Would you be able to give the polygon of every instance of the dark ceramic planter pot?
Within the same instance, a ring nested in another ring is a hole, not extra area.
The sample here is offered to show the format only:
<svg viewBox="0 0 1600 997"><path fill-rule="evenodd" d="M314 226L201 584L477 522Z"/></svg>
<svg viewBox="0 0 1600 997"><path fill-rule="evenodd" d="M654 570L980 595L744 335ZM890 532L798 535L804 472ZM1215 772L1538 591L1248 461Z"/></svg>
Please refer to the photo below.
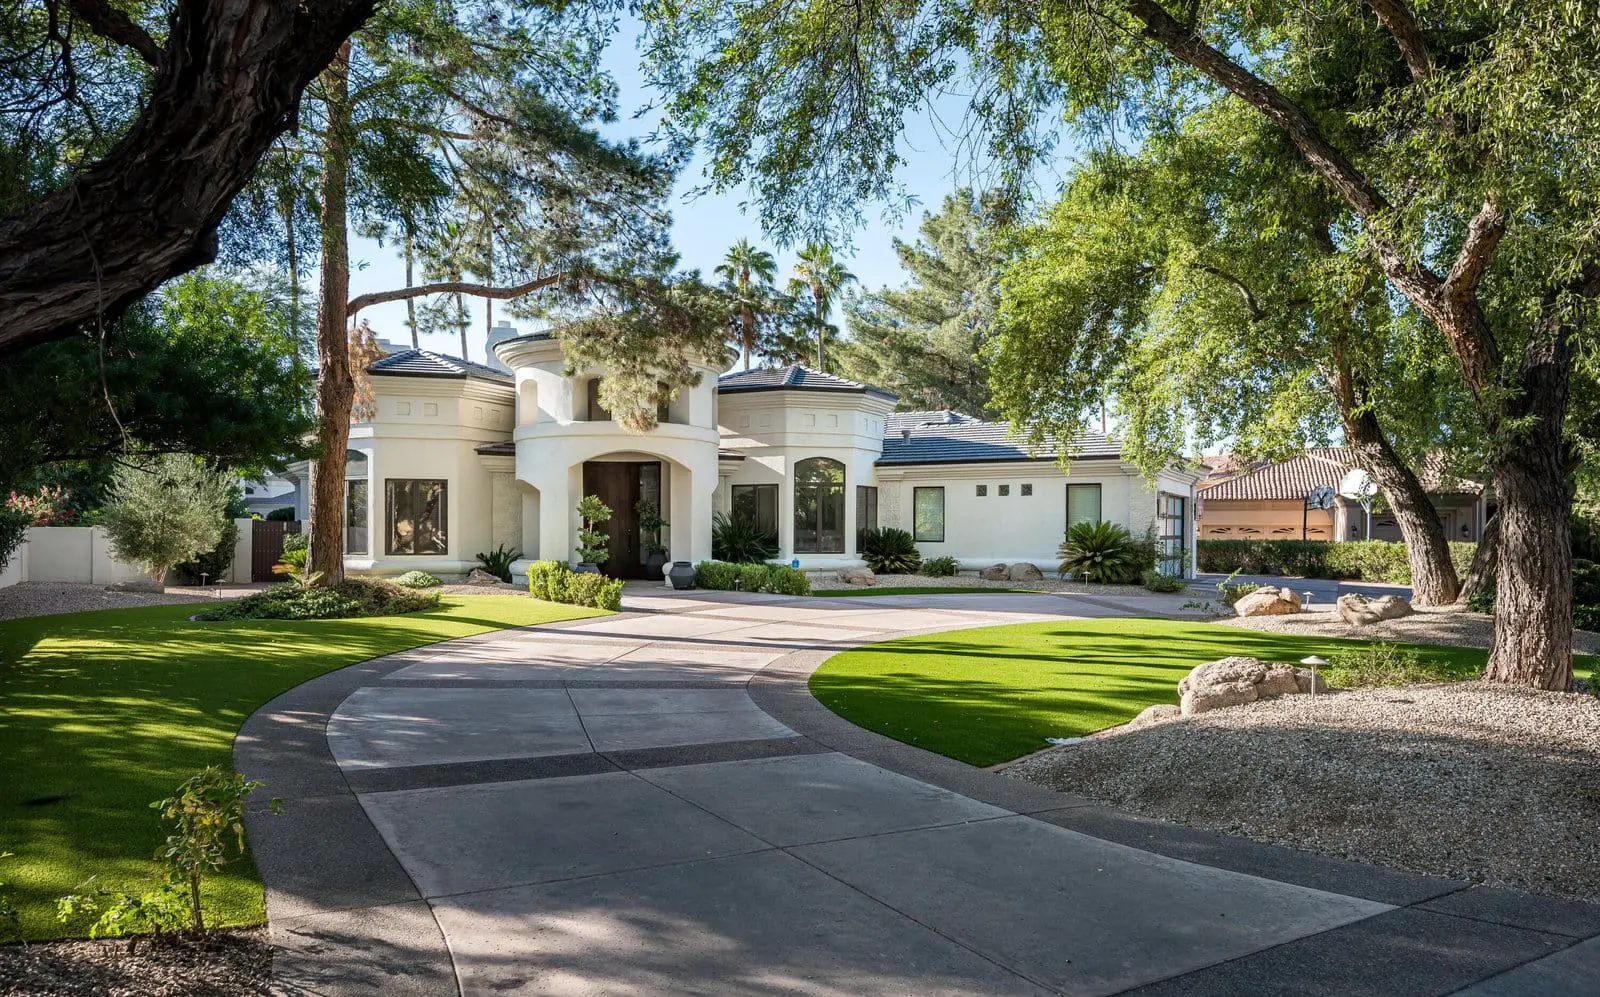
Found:
<svg viewBox="0 0 1600 997"><path fill-rule="evenodd" d="M647 580L659 581L664 578L665 555L661 553L648 553L643 564L644 575Z"/></svg>
<svg viewBox="0 0 1600 997"><path fill-rule="evenodd" d="M596 574L600 573L600 569L598 565L588 562L581 562L573 569L575 573L586 574Z"/></svg>
<svg viewBox="0 0 1600 997"><path fill-rule="evenodd" d="M671 569L667 572L667 576L674 590L685 590L694 588L695 576L695 570L693 564L687 561L677 561L672 564Z"/></svg>

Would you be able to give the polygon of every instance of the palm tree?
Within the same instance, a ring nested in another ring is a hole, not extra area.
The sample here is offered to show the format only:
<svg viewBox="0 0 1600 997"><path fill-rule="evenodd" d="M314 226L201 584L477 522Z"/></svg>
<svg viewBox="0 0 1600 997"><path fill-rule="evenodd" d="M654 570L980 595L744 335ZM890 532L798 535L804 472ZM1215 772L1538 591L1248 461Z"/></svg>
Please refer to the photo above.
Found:
<svg viewBox="0 0 1600 997"><path fill-rule="evenodd" d="M776 274L776 263L771 253L753 246L748 239L742 238L726 254L723 261L715 267L715 273L722 277L725 285L735 294L738 301L742 328L741 347L744 359L744 370L750 370L751 357L756 347L756 309L764 303Z"/></svg>
<svg viewBox="0 0 1600 997"><path fill-rule="evenodd" d="M797 294L809 291L813 299L815 324L817 328L817 369L825 372L824 341L827 328L826 317L834 296L846 285L857 279L835 259L829 244L812 242L806 245L800 250L795 268L795 276L790 282L791 293Z"/></svg>

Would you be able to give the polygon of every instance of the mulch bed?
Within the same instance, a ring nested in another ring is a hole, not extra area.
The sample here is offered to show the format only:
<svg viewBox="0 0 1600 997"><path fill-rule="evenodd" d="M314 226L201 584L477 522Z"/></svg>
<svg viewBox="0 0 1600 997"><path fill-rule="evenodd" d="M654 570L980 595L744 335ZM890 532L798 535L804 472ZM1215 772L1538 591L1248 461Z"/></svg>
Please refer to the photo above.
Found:
<svg viewBox="0 0 1600 997"><path fill-rule="evenodd" d="M69 941L0 946L0 995L7 997L241 997L260 997L270 992L271 951L264 928L221 932L199 941L182 938L140 939L135 954L129 955L127 940Z"/></svg>

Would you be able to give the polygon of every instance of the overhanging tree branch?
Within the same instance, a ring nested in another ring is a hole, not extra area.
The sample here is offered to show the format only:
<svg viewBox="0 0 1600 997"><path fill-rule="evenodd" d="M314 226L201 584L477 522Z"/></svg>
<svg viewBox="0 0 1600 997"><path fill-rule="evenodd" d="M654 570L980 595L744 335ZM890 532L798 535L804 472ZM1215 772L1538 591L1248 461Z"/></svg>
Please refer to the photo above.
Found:
<svg viewBox="0 0 1600 997"><path fill-rule="evenodd" d="M123 12L112 7L107 0L66 0L66 7L96 34L134 50L152 67L159 67L162 56L161 48L144 29Z"/></svg>
<svg viewBox="0 0 1600 997"><path fill-rule="evenodd" d="M1372 9L1385 29L1394 37L1414 81L1424 85L1433 74L1433 61L1431 52L1405 0L1366 0L1367 5Z"/></svg>
<svg viewBox="0 0 1600 997"><path fill-rule="evenodd" d="M364 308L388 302L403 300L440 293L458 293L476 297L503 300L519 297L555 284L566 275L557 273L512 286L498 286L459 281L446 281L361 295L351 299L346 307L346 318L352 317Z"/></svg>

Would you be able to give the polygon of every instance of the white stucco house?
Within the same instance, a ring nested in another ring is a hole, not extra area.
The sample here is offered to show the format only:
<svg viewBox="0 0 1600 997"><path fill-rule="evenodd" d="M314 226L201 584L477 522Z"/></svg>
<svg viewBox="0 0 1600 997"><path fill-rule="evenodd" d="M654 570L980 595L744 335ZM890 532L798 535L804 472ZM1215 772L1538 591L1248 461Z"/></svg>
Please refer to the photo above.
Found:
<svg viewBox="0 0 1600 997"><path fill-rule="evenodd" d="M699 367L700 383L680 386L654 429L640 436L625 432L597 402L601 368L568 373L559 340L544 332L493 341L494 367L420 350L399 350L368 367L376 400L375 418L352 426L347 477L346 568L389 576L418 567L443 576L475 568L475 555L504 543L525 553L514 569L520 574L533 559L576 560L577 502L586 493L598 494L614 511L608 575L640 577L648 538L639 536L633 509L641 497L656 502L669 526L661 538L673 562L711 558L713 513L740 510L778 534L781 559L811 570L858 565L857 532L872 526L895 526L913 532L923 557L954 556L966 568L1026 560L1051 571L1069 519L1111 519L1140 536L1153 523L1173 555L1168 569L1193 562L1195 473L1174 467L1149 480L1121 459L1116 442L1096 435L1074 442L1070 472L1059 467L1055 446L1031 452L1008 437L1008 426L948 412L897 412L891 392L799 366L731 372L710 364Z"/></svg>

